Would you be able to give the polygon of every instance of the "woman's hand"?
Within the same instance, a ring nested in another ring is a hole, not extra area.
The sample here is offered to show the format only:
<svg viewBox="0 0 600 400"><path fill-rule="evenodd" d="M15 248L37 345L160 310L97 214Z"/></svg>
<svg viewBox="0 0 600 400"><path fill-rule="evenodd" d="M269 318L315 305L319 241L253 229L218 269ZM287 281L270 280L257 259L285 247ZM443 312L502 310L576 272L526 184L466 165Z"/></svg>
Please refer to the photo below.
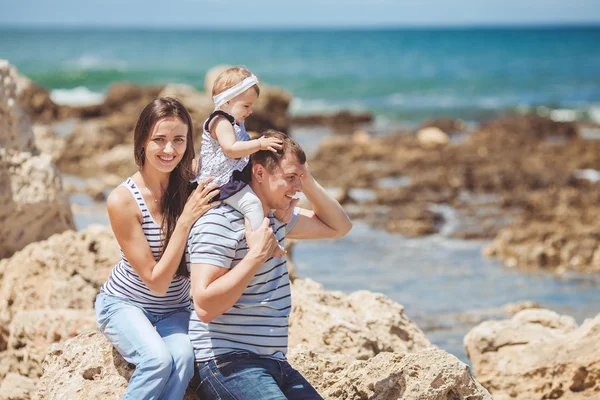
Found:
<svg viewBox="0 0 600 400"><path fill-rule="evenodd" d="M221 204L221 201L210 202L219 192L218 185L210 182L215 178L209 177L199 183L198 187L192 192L187 201L183 211L178 221L186 224L190 227L208 210Z"/></svg>
<svg viewBox="0 0 600 400"><path fill-rule="evenodd" d="M245 219L246 233L246 241L248 245L250 253L259 258L263 262L267 260L279 246L279 244L270 226L270 222L268 218L265 217L261 225L257 230L253 231L249 222L248 219Z"/></svg>

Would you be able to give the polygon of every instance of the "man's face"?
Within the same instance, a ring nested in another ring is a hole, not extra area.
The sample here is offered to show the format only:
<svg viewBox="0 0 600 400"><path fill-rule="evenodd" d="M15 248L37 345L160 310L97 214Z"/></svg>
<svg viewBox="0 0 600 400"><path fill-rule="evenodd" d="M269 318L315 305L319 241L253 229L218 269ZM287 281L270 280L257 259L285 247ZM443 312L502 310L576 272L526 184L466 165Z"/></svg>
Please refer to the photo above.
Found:
<svg viewBox="0 0 600 400"><path fill-rule="evenodd" d="M265 178L263 182L264 188L265 203L271 209L275 209L284 210L289 208L295 194L302 191L301 177L305 171L305 165L299 163L295 156L287 153L281 160L280 165L273 171L265 170Z"/></svg>

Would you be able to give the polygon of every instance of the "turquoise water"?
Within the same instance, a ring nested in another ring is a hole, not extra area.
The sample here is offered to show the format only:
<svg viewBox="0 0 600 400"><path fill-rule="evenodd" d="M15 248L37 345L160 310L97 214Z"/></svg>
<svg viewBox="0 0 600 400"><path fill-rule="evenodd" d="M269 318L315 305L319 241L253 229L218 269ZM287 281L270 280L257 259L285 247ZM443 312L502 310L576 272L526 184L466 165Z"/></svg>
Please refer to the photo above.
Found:
<svg viewBox="0 0 600 400"><path fill-rule="evenodd" d="M219 64L243 64L255 72L263 81L286 88L296 97L291 110L298 113L348 108L373 111L383 122L418 122L427 117L449 115L475 121L495 115L505 110L543 105L580 110L581 119L600 114L600 27L581 28L408 30L232 31L157 30L153 31L119 30L0 30L0 58L6 58L28 76L53 90L58 98L82 101L96 93L102 93L113 81L130 81L140 83L187 83L201 89L207 69Z"/></svg>

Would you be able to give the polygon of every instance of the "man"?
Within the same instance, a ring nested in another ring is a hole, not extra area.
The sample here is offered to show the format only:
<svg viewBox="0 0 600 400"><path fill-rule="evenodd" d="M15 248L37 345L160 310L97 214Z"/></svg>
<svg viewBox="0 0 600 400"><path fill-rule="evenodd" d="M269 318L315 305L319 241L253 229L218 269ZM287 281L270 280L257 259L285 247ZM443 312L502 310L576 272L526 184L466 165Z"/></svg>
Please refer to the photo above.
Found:
<svg viewBox="0 0 600 400"><path fill-rule="evenodd" d="M190 233L188 244L191 266L191 288L195 312L191 313L189 334L192 342L201 383L195 390L204 399L321 399L316 391L286 360L289 315L291 308L290 284L285 258L272 258L272 254L285 237L301 239L334 238L344 236L351 228L351 222L338 202L315 181L308 169L304 152L298 144L282 133L270 130L264 136L280 138L284 148L277 152L261 151L252 155L252 173L250 185L262 203L265 219L261 227L253 233L245 223L243 215L228 205L212 209L196 222ZM313 211L296 208L297 199L292 197L298 192L303 192L312 206ZM287 210L281 218L286 224L272 216L272 209Z"/></svg>

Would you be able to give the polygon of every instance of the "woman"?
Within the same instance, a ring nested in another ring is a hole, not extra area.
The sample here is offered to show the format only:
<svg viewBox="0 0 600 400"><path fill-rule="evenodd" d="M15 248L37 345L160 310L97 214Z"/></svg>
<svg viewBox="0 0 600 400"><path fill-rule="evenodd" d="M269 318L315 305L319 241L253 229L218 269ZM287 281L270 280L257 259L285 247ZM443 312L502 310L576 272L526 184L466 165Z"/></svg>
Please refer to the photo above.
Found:
<svg viewBox="0 0 600 400"><path fill-rule="evenodd" d="M107 201L110 223L121 249L122 259L114 268L107 282L103 285L95 303L96 318L100 329L127 361L136 365L136 369L130 380L124 399L182 399L194 372L193 352L188 335L190 284L184 253L190 228L201 215L220 202L209 202L218 192L215 184L208 184L211 179L204 180L192 193L189 183L193 176L192 165L194 154L191 116L179 101L168 97L156 99L145 107L136 124L134 136L135 160L139 170L111 193Z"/></svg>

